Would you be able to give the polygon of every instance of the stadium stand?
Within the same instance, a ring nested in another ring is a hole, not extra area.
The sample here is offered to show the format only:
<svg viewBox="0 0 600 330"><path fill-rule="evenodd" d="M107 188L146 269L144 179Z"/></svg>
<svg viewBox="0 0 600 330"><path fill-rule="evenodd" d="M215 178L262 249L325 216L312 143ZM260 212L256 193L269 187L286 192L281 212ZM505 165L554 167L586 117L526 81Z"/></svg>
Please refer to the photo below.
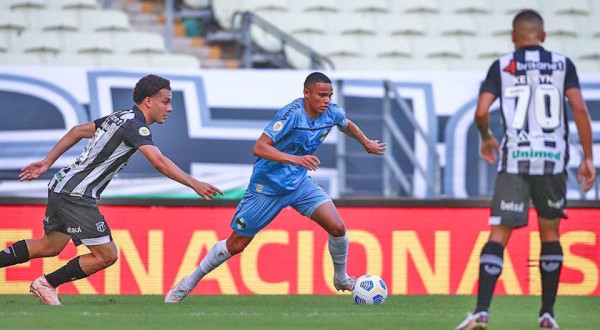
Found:
<svg viewBox="0 0 600 330"><path fill-rule="evenodd" d="M43 64L54 65L73 55L81 55L81 48L66 45L72 35L106 34L112 40L102 47L88 48L97 53L123 55L131 52L161 55L165 66L174 67L235 68L289 68L308 69L329 61L335 69L434 69L438 68L486 70L492 58L511 50L510 36L512 15L525 8L538 9L546 17L547 47L569 56L578 63L583 60L580 71L595 71L600 65L600 58L590 55L590 49L600 48L600 5L591 0L554 1L550 0L420 0L306 0L302 1L282 0L177 0L173 20L168 23L164 0L5 0L0 2L0 51L5 54L39 53ZM46 45L35 48L30 32L43 33L49 40L37 42ZM156 65L157 58L142 61L148 65ZM72 63L90 63L88 57ZM243 20L242 12L249 12L253 15ZM112 61L122 60L128 65L123 56L117 56ZM268 23L262 24L252 16L257 16ZM63 47L56 49L56 38ZM94 63L101 66L99 56Z"/></svg>

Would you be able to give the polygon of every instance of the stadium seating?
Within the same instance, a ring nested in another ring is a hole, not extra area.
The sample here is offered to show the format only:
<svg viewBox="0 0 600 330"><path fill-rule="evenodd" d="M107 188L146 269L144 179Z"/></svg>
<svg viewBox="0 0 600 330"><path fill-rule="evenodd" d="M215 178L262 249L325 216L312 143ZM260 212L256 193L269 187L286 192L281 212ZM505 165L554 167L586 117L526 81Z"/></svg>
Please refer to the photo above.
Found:
<svg viewBox="0 0 600 330"><path fill-rule="evenodd" d="M481 70L490 66L484 62L512 50L510 35L514 13L526 8L538 9L545 18L547 35L546 48L565 54L578 62L583 55L585 62L580 71L600 66L600 59L590 55L590 49L600 49L600 4L590 0L555 1L551 0L307 0L300 1L288 0L181 0L185 8L211 10L218 27L229 32L240 27L240 19L234 20L234 13L246 10L253 12L321 54L331 56L337 69L356 69L358 63L361 69L417 67L424 64L423 69L451 67L460 69L471 60L470 69ZM121 55L135 53L165 55L166 49L163 37L134 31L131 16L117 8L103 8L103 2L96 0L1 0L0 5L0 45L3 53L20 54L36 49L27 35L31 33L45 33L49 40L38 42L37 52L65 55L53 57L52 63L58 63L72 55L95 53ZM310 66L310 60L263 29L253 26L250 32L251 37L258 47L267 53L284 54L294 67L304 70ZM110 37L91 37L79 47L74 47L70 37L74 35L104 34ZM177 56L170 60L166 56L164 62L178 68ZM73 61L79 63L90 62L86 59ZM194 62L183 60L185 67ZM378 46L378 41L387 42ZM102 46L100 40L108 42ZM118 3L126 0L114 0Z"/></svg>
<svg viewBox="0 0 600 330"><path fill-rule="evenodd" d="M98 2L95 0L51 0L52 4L56 9L65 10L95 10L99 8Z"/></svg>
<svg viewBox="0 0 600 330"><path fill-rule="evenodd" d="M2 64L17 65L42 65L104 67L159 67L196 68L200 66L199 60L193 56L177 54L165 54L165 43L163 37L157 33L134 32L125 11L113 9L102 9L102 1L94 0L1 0L0 5L0 52Z"/></svg>
<svg viewBox="0 0 600 330"><path fill-rule="evenodd" d="M600 41L591 39L600 37L600 27L597 23L598 16L588 0L574 1L560 1L560 5L551 0L480 0L448 1L428 0L420 1L398 0L359 0L345 1L329 0L325 1L304 1L295 3L286 11L281 9L276 16L259 10L255 12L300 40L320 54L336 54L331 57L337 69L356 68L355 63L367 64L375 62L369 59L378 58L372 54L377 48L371 40L383 40L379 37L390 36L402 37L403 42L414 52L410 60L406 60L404 52L397 53L387 60L402 62L395 65L381 65L385 67L405 67L409 61L411 67L422 64L424 69L449 67L458 69L469 68L476 70L487 69L492 59L513 49L510 37L514 14L523 9L530 8L539 10L545 18L548 37L545 46L574 58L578 55L577 50L567 45L570 41L585 38L596 47L600 46ZM361 51L332 51L335 39L346 35L351 48L357 48ZM301 61L290 47L284 47L286 55L295 59L293 65L300 62L309 65L309 59ZM307 14L311 14L310 19L296 19ZM265 39L268 34L264 30L260 38ZM327 43L321 42L326 36L331 38ZM367 70L371 66L360 66ZM278 47L270 47L278 52ZM365 49L371 50L367 55ZM320 35L315 40L314 35ZM359 47L353 47L357 42Z"/></svg>

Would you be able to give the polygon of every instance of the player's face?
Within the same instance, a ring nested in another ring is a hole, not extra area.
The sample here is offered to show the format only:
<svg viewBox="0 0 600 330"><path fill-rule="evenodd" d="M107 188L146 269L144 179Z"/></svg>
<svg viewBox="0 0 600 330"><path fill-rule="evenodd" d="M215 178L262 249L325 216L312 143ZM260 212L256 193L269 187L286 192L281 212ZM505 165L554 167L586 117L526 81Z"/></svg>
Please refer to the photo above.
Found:
<svg viewBox="0 0 600 330"><path fill-rule="evenodd" d="M332 84L319 82L312 87L308 89L304 89L305 103L306 110L312 118L316 118L326 110L331 100L333 93L333 89Z"/></svg>
<svg viewBox="0 0 600 330"><path fill-rule="evenodd" d="M154 96L150 98L151 117L152 121L161 124L163 124L173 109L171 104L172 92L167 89L162 89Z"/></svg>

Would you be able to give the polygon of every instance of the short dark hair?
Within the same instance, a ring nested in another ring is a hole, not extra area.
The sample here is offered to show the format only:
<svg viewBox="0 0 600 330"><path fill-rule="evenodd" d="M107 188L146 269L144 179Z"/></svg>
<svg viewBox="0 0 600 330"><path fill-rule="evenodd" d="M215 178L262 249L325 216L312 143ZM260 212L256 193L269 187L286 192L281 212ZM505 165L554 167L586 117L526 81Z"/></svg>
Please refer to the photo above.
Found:
<svg viewBox="0 0 600 330"><path fill-rule="evenodd" d="M168 79L163 78L159 76L150 74L140 79L136 84L133 93L133 101L137 104L141 103L146 97L151 97L157 94L160 90L165 89L171 90L170 83Z"/></svg>
<svg viewBox="0 0 600 330"><path fill-rule="evenodd" d="M305 81L304 84L304 88L308 89L312 87L318 83L326 83L331 84L332 82L326 75L320 72L313 72L307 76Z"/></svg>
<svg viewBox="0 0 600 330"><path fill-rule="evenodd" d="M526 9L521 11L514 17L513 22L513 28L517 22L518 23L526 21L530 21L535 22L539 24L543 27L544 23L544 21L542 17L537 11L530 9Z"/></svg>

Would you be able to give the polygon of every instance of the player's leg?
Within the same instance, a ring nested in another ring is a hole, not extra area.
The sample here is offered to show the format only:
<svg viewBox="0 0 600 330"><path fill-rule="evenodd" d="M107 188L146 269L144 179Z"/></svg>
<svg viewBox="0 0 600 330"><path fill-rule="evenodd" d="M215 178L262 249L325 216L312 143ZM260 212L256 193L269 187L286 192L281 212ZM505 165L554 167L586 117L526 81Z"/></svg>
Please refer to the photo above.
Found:
<svg viewBox="0 0 600 330"><path fill-rule="evenodd" d="M534 177L531 179L532 193L532 201L538 212L539 220L539 228L541 243L541 248L539 268L541 277L542 289L542 305L539 315L539 323L540 327L550 329L558 329L558 325L554 317L554 306L556 299L561 271L563 262L563 253L560 241L559 227L561 218L565 218L564 210L566 203L566 175L562 174L554 175Z"/></svg>
<svg viewBox="0 0 600 330"><path fill-rule="evenodd" d="M559 238L559 219L548 220L539 217L539 227L541 239L541 250L539 266L542 288L542 306L539 313L539 318L538 322L541 328L550 329L559 329L558 325L554 317L554 305L556 300L563 260L563 253Z"/></svg>
<svg viewBox="0 0 600 330"><path fill-rule="evenodd" d="M347 266L348 248L349 244L345 225L334 204L322 188L311 179L307 178L295 192L290 196L291 204L297 211L313 220L329 234L328 247L333 262L334 270L334 286L337 290L350 291L356 280L348 275L346 270Z"/></svg>
<svg viewBox="0 0 600 330"><path fill-rule="evenodd" d="M528 207L530 198L528 181L523 176L499 173L497 179L492 200L491 215L488 222L492 225L490 235L480 254L479 279L477 302L475 312L468 315L464 321L457 326L456 330L486 329L488 321L488 313L496 283L502 271L503 265L503 256L505 247L508 242L513 229L527 225L528 216Z"/></svg>
<svg viewBox="0 0 600 330"><path fill-rule="evenodd" d="M0 268L22 263L29 261L30 259L56 256L61 252L70 240L69 236L60 232L51 232L38 239L33 239L21 240L4 249L0 254Z"/></svg>
<svg viewBox="0 0 600 330"><path fill-rule="evenodd" d="M501 225L492 226L488 240L482 249L480 256L479 271L479 281L477 303L475 313L484 312L488 312L491 302L496 283L503 269L503 253L513 228Z"/></svg>
<svg viewBox="0 0 600 330"><path fill-rule="evenodd" d="M179 281L165 296L165 303L179 303L195 288L201 279L234 255L242 252L254 237L245 237L233 232L227 240L222 240L214 244L192 273Z"/></svg>
<svg viewBox="0 0 600 330"><path fill-rule="evenodd" d="M68 234L76 246L83 244L89 248L91 253L75 257L62 267L48 274L39 277L30 285L30 291L40 298L44 303L55 305L60 304L55 289L62 284L84 278L113 264L117 259L117 250L112 240L111 231L107 223L98 208L96 200L84 197L68 196L50 192L45 224L45 232L59 232L64 240Z"/></svg>
<svg viewBox="0 0 600 330"><path fill-rule="evenodd" d="M228 239L217 242L213 246L202 260L197 268L185 280L185 285L190 288L194 288L203 277L215 269L224 262L234 255L241 253L250 243L252 241L253 237L242 236L233 231Z"/></svg>
<svg viewBox="0 0 600 330"><path fill-rule="evenodd" d="M65 228L59 215L59 204L55 195L49 192L45 216L43 221L44 227L44 234L42 238L36 239L20 240L0 252L0 268L22 263L26 262L34 258L40 258L58 255L64 248L70 239L69 235L65 232Z"/></svg>
<svg viewBox="0 0 600 330"><path fill-rule="evenodd" d="M179 303L195 288L201 279L227 260L232 256L241 253L250 243L253 239L254 235L272 221L272 220L285 205L277 197L255 194L247 191L238 205L230 226L233 230L232 234L226 239L215 243L193 272L181 280L169 291L165 297L165 303Z"/></svg>
<svg viewBox="0 0 600 330"><path fill-rule="evenodd" d="M327 231L329 235L328 244L328 249L331 256L334 268L334 286L337 290L350 291L356 280L347 274L347 263L349 242L344 223L338 213L332 201L328 201L317 208L312 214L310 218Z"/></svg>

